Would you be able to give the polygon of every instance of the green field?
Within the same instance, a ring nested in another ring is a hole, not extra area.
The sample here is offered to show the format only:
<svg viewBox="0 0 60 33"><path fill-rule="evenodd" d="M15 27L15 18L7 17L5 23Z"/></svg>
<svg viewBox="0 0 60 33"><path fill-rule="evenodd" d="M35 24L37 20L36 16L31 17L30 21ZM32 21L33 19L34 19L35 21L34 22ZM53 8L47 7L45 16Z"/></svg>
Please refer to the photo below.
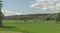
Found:
<svg viewBox="0 0 60 33"><path fill-rule="evenodd" d="M60 24L56 24L56 22L54 21L36 21L30 20L26 22L25 22L22 20L4 20L3 23L3 27L0 28L0 31L12 31L25 33L60 33Z"/></svg>

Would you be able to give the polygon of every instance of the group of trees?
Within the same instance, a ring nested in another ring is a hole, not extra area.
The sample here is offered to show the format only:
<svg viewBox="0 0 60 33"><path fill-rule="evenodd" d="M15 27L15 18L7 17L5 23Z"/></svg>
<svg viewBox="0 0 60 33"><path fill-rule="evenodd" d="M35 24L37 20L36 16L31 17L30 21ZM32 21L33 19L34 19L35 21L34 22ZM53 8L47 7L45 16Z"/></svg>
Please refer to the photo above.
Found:
<svg viewBox="0 0 60 33"><path fill-rule="evenodd" d="M8 20L30 20L28 19L33 20L31 19L38 20L54 20L55 18L55 14L32 14L28 15L17 15L11 16L7 16L3 19Z"/></svg>

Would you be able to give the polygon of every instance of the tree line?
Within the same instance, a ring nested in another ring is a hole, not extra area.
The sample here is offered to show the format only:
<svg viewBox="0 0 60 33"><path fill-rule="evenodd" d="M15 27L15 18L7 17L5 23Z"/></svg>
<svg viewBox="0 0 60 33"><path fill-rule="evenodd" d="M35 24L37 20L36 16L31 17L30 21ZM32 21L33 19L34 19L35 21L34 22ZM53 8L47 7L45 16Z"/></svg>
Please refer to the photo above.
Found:
<svg viewBox="0 0 60 33"><path fill-rule="evenodd" d="M30 14L28 15L19 15L7 16L4 17L4 20L33 20L31 19L40 20L55 20L55 15L57 14Z"/></svg>

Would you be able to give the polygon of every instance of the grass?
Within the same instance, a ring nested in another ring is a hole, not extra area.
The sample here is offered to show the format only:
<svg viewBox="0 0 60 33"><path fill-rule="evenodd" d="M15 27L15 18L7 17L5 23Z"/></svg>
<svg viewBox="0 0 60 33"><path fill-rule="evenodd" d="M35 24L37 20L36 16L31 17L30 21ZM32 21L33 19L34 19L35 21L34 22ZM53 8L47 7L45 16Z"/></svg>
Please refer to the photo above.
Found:
<svg viewBox="0 0 60 33"><path fill-rule="evenodd" d="M18 32L19 30L19 32L28 33L60 33L60 24L56 24L56 22L54 21L34 21L30 20L26 22L25 22L22 20L4 20L3 22L3 26L4 27L0 28L0 31L14 31Z"/></svg>
<svg viewBox="0 0 60 33"><path fill-rule="evenodd" d="M22 32L11 31L0 31L0 33L20 33Z"/></svg>

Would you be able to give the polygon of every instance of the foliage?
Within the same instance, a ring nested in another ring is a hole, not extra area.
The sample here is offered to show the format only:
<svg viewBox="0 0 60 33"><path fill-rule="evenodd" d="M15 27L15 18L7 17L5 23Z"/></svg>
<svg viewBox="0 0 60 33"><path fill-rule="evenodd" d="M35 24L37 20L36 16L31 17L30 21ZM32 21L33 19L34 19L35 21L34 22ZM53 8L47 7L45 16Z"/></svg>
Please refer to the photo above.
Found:
<svg viewBox="0 0 60 33"><path fill-rule="evenodd" d="M60 13L57 13L56 16L56 22L60 21Z"/></svg>
<svg viewBox="0 0 60 33"><path fill-rule="evenodd" d="M0 28L2 25L2 21L4 16L2 12L1 11L0 9Z"/></svg>
<svg viewBox="0 0 60 33"><path fill-rule="evenodd" d="M38 20L54 20L55 18L55 14L33 14L29 15L17 15L11 16L7 16L3 19L8 20L33 20L31 19Z"/></svg>

